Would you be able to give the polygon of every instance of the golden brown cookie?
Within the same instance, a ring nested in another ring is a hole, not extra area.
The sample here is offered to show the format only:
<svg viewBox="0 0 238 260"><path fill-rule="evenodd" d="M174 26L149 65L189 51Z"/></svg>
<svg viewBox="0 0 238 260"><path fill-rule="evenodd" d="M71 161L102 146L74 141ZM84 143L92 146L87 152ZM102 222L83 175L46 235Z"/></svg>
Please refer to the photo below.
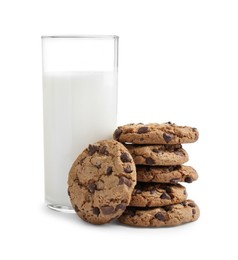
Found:
<svg viewBox="0 0 238 260"><path fill-rule="evenodd" d="M180 144L174 145L136 145L128 144L126 146L132 156L134 161L136 165L165 165L169 166L174 165L179 165L184 163L188 161L189 158L187 153L182 147Z"/></svg>
<svg viewBox="0 0 238 260"><path fill-rule="evenodd" d="M196 180L198 179L198 175L195 169L190 166L181 165L171 166L146 166L138 165L136 166L137 176L137 181L142 182L147 182L166 183L170 183L175 184L179 182L184 182L191 183Z"/></svg>
<svg viewBox="0 0 238 260"><path fill-rule="evenodd" d="M141 207L156 207L168 205L182 202L186 200L187 199L187 195L186 188L183 186L179 184L149 183L137 183L131 197L130 206Z"/></svg>
<svg viewBox="0 0 238 260"><path fill-rule="evenodd" d="M127 225L139 227L156 227L171 226L175 226L186 223L194 221L198 219L200 215L200 211L198 206L191 200L187 200L187 201L177 204L162 207L152 208L144 208L128 207L121 217L119 219L120 222Z"/></svg>
<svg viewBox="0 0 238 260"><path fill-rule="evenodd" d="M123 143L146 144L173 144L192 143L198 140L199 134L198 130L196 128L185 126L179 126L170 122L160 124L155 123L145 124L129 124L122 126L118 127L115 131L113 135L114 139L119 141Z"/></svg>
<svg viewBox="0 0 238 260"><path fill-rule="evenodd" d="M72 205L79 217L88 222L95 224L101 224L106 223L120 216L123 212L130 201L132 192L136 183L136 172L135 165L131 156L127 149L120 143L114 140L104 140L91 145L80 154L74 163L70 171L68 181L68 190L71 202Z"/></svg>

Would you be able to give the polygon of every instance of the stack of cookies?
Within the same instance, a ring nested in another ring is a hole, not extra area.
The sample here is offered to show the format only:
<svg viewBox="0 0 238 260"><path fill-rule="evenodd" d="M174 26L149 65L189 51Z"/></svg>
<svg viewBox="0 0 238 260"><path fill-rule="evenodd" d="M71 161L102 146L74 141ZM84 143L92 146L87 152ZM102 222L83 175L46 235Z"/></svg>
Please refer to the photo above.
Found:
<svg viewBox="0 0 238 260"><path fill-rule="evenodd" d="M73 164L69 173L68 184L68 192L72 206L79 217L85 221L94 224L104 224L116 219L125 224L134 226L149 227L174 226L185 223L195 221L199 216L199 207L191 200L187 200L187 195L186 188L178 182L185 182L190 183L198 178L196 171L192 167L183 165L188 159L188 154L182 147L181 143L188 143L195 142L198 138L198 132L196 128L178 126L170 123L163 124L132 124L119 127L114 132L114 140L104 140L89 145L78 157Z"/></svg>
<svg viewBox="0 0 238 260"><path fill-rule="evenodd" d="M114 139L124 144L130 153L136 166L137 178L137 183L133 191L129 205L119 219L124 224L135 226L149 226L153 227L170 226L175 226L180 224L194 221L198 219L199 215L199 207L191 200L187 200L187 189L178 182L182 182L191 183L198 178L197 172L192 167L183 165L189 158L187 152L183 149L182 144L195 142L198 138L199 134L196 128L178 126L169 122L162 124L131 124L118 127L114 133Z"/></svg>

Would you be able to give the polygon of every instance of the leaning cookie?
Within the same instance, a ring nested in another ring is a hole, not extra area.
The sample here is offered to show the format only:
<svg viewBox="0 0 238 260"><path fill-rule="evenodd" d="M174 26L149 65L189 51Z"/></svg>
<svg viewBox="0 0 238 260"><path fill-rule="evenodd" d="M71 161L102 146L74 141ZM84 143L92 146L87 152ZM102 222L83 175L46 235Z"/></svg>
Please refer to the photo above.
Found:
<svg viewBox="0 0 238 260"><path fill-rule="evenodd" d="M187 153L182 147L180 144L174 145L135 145L127 144L129 145L125 145L131 154L136 165L165 165L169 166L174 165L179 165L184 163L188 161L189 157Z"/></svg>
<svg viewBox="0 0 238 260"><path fill-rule="evenodd" d="M173 144L192 143L198 140L199 134L198 130L195 128L187 126L179 126L170 122L166 123L160 124L155 123L145 124L130 124L118 127L115 131L113 136L115 140L117 140L123 143L128 143L126 142L137 144Z"/></svg>
<svg viewBox="0 0 238 260"><path fill-rule="evenodd" d="M132 192L136 183L136 172L135 165L131 156L126 148L118 142L114 140L104 140L91 145L80 154L74 163L70 171L68 181L68 190L71 202L72 205L79 217L88 222L95 224L101 224L106 223L120 216L123 212L130 201Z"/></svg>
<svg viewBox="0 0 238 260"><path fill-rule="evenodd" d="M152 208L142 208L128 207L121 217L119 219L120 222L127 225L141 227L156 227L173 226L177 226L186 223L195 221L199 218L200 214L199 207L195 203L195 202L191 200L187 200L187 201L177 204L162 207Z"/></svg>
<svg viewBox="0 0 238 260"><path fill-rule="evenodd" d="M191 183L196 180L198 179L198 175L195 169L190 166L181 165L171 166L146 166L138 165L136 166L137 176L137 181L142 182L147 182L166 183L170 183L174 184L180 182L184 182Z"/></svg>
<svg viewBox="0 0 238 260"><path fill-rule="evenodd" d="M130 206L141 207L153 207L162 206L179 203L184 201L187 199L187 195L186 188L183 186L179 184L173 185L173 184L151 183L137 183L131 197Z"/></svg>

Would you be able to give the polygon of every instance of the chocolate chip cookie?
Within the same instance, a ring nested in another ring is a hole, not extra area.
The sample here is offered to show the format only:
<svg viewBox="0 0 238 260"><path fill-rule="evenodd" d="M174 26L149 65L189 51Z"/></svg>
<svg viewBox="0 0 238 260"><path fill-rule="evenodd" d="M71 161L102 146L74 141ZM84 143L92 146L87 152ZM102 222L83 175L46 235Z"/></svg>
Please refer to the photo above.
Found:
<svg viewBox="0 0 238 260"><path fill-rule="evenodd" d="M187 152L182 148L181 144L173 145L136 145L128 144L126 146L132 156L134 161L136 165L166 165L170 166L175 165L179 165L184 163L188 161L189 158Z"/></svg>
<svg viewBox="0 0 238 260"><path fill-rule="evenodd" d="M137 183L137 184L132 194L131 200L130 202L130 206L141 207L152 207L163 206L182 202L186 200L187 198L187 193L185 187L179 184L175 185L171 184L153 183Z"/></svg>
<svg viewBox="0 0 238 260"><path fill-rule="evenodd" d="M170 122L160 124L155 123L147 124L130 124L118 127L113 134L113 138L118 141L124 143L128 143L126 142L137 144L173 144L192 143L198 140L199 134L197 129L193 127L185 126L179 126Z"/></svg>
<svg viewBox="0 0 238 260"><path fill-rule="evenodd" d="M179 182L184 182L191 183L196 180L198 179L198 175L195 169L190 166L181 165L171 166L146 166L138 165L136 166L137 176L137 181L142 182L147 182L166 183L170 183L175 184Z"/></svg>
<svg viewBox="0 0 238 260"><path fill-rule="evenodd" d="M101 224L106 223L120 216L123 212L130 201L132 192L136 183L136 172L135 165L131 156L127 149L120 143L114 140L104 140L88 146L78 157L74 163L70 171L68 181L68 191L72 205L79 217L88 222L95 224Z"/></svg>
<svg viewBox="0 0 238 260"><path fill-rule="evenodd" d="M175 226L197 220L199 218L200 212L198 207L193 200L188 200L181 203L162 207L152 208L142 208L128 207L121 217L119 219L120 222L127 225L141 227L156 227L171 226Z"/></svg>
<svg viewBox="0 0 238 260"><path fill-rule="evenodd" d="M192 143L198 140L199 134L198 130L196 128L185 126L179 126L170 122L160 124L155 123L145 124L129 124L122 126L118 127L115 131L113 135L114 139L123 143L128 143L126 142L137 144L173 144Z"/></svg>

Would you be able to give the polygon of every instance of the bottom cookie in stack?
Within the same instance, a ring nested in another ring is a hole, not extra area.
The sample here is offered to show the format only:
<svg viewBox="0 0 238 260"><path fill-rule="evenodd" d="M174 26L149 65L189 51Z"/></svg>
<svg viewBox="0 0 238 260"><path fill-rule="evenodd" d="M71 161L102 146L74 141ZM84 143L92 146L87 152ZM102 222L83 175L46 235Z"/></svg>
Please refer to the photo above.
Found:
<svg viewBox="0 0 238 260"><path fill-rule="evenodd" d="M136 207L128 207L119 219L121 223L132 226L145 227L156 227L171 226L175 226L197 220L199 217L200 212L198 207L193 200L188 200L184 201L184 202L166 206L160 207L149 208L149 207L144 208Z"/></svg>

